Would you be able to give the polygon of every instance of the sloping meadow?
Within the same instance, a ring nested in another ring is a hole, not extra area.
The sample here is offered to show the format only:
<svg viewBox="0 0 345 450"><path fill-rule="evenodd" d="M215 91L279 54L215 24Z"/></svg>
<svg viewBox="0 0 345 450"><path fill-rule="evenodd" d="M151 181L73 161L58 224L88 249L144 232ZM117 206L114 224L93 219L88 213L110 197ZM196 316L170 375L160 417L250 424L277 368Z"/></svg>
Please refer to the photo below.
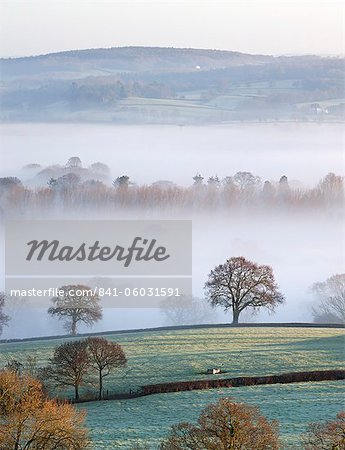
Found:
<svg viewBox="0 0 345 450"><path fill-rule="evenodd" d="M111 373L105 380L105 387L109 395L137 391L142 385L167 382L211 378L206 372L208 368L217 367L223 372L215 377L224 378L247 376L278 374L282 372L343 369L344 347L344 329L303 328L224 328L220 327L196 329L155 331L104 335L108 339L122 345L127 356L128 362L127 367ZM0 366L14 359L24 362L27 356L35 356L38 366L45 366L55 347L66 340L56 339L52 340L32 341L17 343L1 343ZM93 388L87 385L83 388L85 394Z"/></svg>
<svg viewBox="0 0 345 450"><path fill-rule="evenodd" d="M266 375L292 371L331 370L343 368L345 334L343 329L301 328L226 328L219 327L179 330L167 330L104 335L107 339L121 343L128 358L128 367L114 372L105 379L105 390L110 394L135 392L143 385L172 381L213 378L226 378L244 375ZM195 421L204 407L222 397L229 397L258 406L269 419L277 419L280 423L280 431L284 449L300 449L300 439L309 422L331 420L343 407L345 384L341 381L280 385L253 386L162 394L129 399L84 403L76 406L87 411L87 423L95 449L109 450L115 448L130 449L135 443L145 443L152 449L157 449L160 441L167 435L170 426L181 421ZM0 363L2 367L9 361L16 359L24 363L28 356L35 357L38 366L46 365L54 347L69 339L54 339L1 344ZM90 384L85 386L82 391L84 398L91 395L95 388ZM218 367L223 371L218 375L206 375L207 368ZM55 392L60 396L72 397L72 391Z"/></svg>

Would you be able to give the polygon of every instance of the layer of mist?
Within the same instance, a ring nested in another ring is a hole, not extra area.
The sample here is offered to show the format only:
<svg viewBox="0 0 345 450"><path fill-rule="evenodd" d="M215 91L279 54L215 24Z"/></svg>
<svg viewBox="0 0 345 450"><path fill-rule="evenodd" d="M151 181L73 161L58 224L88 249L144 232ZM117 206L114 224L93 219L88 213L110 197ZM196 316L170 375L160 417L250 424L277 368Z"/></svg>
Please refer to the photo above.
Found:
<svg viewBox="0 0 345 450"><path fill-rule="evenodd" d="M204 175L224 177L242 170L251 172L265 179L278 181L282 174L287 176L291 185L301 188L315 185L328 171L344 175L343 147L344 135L339 125L253 125L202 127L118 127L74 125L12 125L1 125L2 159L1 176L17 176L33 190L43 183L31 183L35 174L19 168L27 164L36 163L44 167L57 163L64 165L70 156L79 155L85 168L96 161L102 161L110 167L111 173L104 182L110 186L114 178L126 174L137 183L150 184L159 180L170 180L183 186L190 186L193 182L192 178L198 171ZM230 257L240 255L259 263L271 265L286 302L271 316L263 310L256 316L244 315L242 321L303 322L312 321L311 306L313 298L309 287L315 282L323 281L334 274L344 272L345 237L343 230L343 205L337 204L336 208L301 208L297 211L287 208L256 211L252 206L204 211L140 210L139 206L130 211L119 208L109 211L97 211L90 208L75 212L58 209L50 215L55 218L94 219L174 219L185 218L193 220L193 294L202 299L204 283L210 270ZM8 305L8 314L13 317L2 338L17 338L64 333L62 324L48 317L45 311L23 310L17 305ZM175 324L161 310L139 309L108 309L104 315L104 319L89 331L142 328ZM231 322L231 314L225 314L220 310L205 310L202 318L198 310L185 319L191 323L208 323ZM22 217L35 219L35 212L22 206ZM81 327L80 332L87 332L89 328ZM40 217L49 218L45 212ZM0 270L4 273L4 261Z"/></svg>
<svg viewBox="0 0 345 450"><path fill-rule="evenodd" d="M206 177L217 175L221 178L239 171L248 171L259 175L264 179L277 179L284 174L292 181L297 180L307 185L314 184L328 172L337 172L341 175L345 174L343 149L345 140L342 124L240 124L197 127L155 126L127 126L64 124L1 124L0 128L1 160L1 176L21 176L17 169L29 164L34 163L46 166L53 164L65 164L69 157L79 155L85 167L97 161L101 161L109 166L113 177L125 174L138 184L152 183L159 180L169 180L184 186L191 184L193 175L200 173Z"/></svg>

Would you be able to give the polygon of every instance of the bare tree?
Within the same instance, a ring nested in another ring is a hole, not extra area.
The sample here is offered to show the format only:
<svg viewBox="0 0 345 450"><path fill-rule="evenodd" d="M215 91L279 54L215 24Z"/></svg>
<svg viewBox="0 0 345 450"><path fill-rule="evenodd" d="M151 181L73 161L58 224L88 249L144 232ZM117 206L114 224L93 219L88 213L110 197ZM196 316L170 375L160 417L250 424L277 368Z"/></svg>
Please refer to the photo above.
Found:
<svg viewBox="0 0 345 450"><path fill-rule="evenodd" d="M345 412L341 411L334 420L322 423L314 423L310 424L307 431L302 437L303 447L306 450L345 450Z"/></svg>
<svg viewBox="0 0 345 450"><path fill-rule="evenodd" d="M230 450L228 449L245 450L251 449L260 450L278 450L280 446L278 434L278 424L275 420L271 422L261 415L259 409L242 403L237 403L229 399L223 398L216 403L208 406L203 410L196 425L190 423L184 422L172 427L170 434L167 439L162 442L160 446L160 450Z"/></svg>
<svg viewBox="0 0 345 450"><path fill-rule="evenodd" d="M180 297L166 297L160 304L160 311L165 315L167 323L171 325L186 325L206 323L211 323L215 318L215 311L206 303L201 299L194 297L181 295Z"/></svg>
<svg viewBox="0 0 345 450"><path fill-rule="evenodd" d="M62 295L51 299L54 305L48 309L48 313L53 316L57 316L61 320L65 322L65 328L71 335L76 335L78 323L83 323L89 326L91 326L102 318L102 309L100 305L100 299L90 287L82 285L65 285L58 290L62 292Z"/></svg>
<svg viewBox="0 0 345 450"><path fill-rule="evenodd" d="M329 200L333 199L334 200L339 200L343 201L344 197L344 177L335 175L334 173L329 173L318 183L318 190L323 197Z"/></svg>
<svg viewBox="0 0 345 450"><path fill-rule="evenodd" d="M237 324L239 320L239 316L242 311L248 308L256 311L263 307L273 311L277 305L283 303L284 299L283 295L279 291L271 267L266 265L259 265L248 260L243 257L234 257L229 259L223 264L217 266L211 271L205 284L205 289L206 297L212 306L222 306L225 311L231 309L233 314L233 324Z"/></svg>
<svg viewBox="0 0 345 450"><path fill-rule="evenodd" d="M86 341L92 367L98 371L99 381L99 400L102 400L103 388L103 381L104 377L108 376L113 369L125 366L127 361L125 354L121 346L114 342L109 341L104 338L96 337L89 337Z"/></svg>
<svg viewBox="0 0 345 450"><path fill-rule="evenodd" d="M127 360L125 353L120 345L115 342L111 342L106 339L98 337L89 337L86 341L92 367L98 371L98 378L99 382L98 387L98 399L102 401L103 387L103 378L109 375L112 370L119 367L125 367Z"/></svg>
<svg viewBox="0 0 345 450"><path fill-rule="evenodd" d="M233 180L234 184L237 186L240 191L244 191L251 192L253 191L260 185L261 181L260 177L256 176L255 176L249 172L238 172L234 175Z"/></svg>
<svg viewBox="0 0 345 450"><path fill-rule="evenodd" d="M88 351L86 340L81 340L64 343L54 349L54 353L45 372L47 377L57 386L73 386L75 393L75 400L79 401L79 387L86 383L86 378L89 372L91 365L91 360Z"/></svg>
<svg viewBox="0 0 345 450"><path fill-rule="evenodd" d="M110 175L110 169L106 164L99 162L95 162L90 165L89 170L97 175L104 177L106 177Z"/></svg>
<svg viewBox="0 0 345 450"><path fill-rule="evenodd" d="M82 167L82 163L79 157L78 156L74 156L69 158L66 164L66 167L74 168L78 168Z"/></svg>
<svg viewBox="0 0 345 450"><path fill-rule="evenodd" d="M3 331L3 327L7 325L9 321L9 317L3 312L3 310L5 306L5 294L2 292L0 292L0 335L1 335Z"/></svg>
<svg viewBox="0 0 345 450"><path fill-rule="evenodd" d="M61 192L67 192L73 190L77 187L81 180L81 179L80 175L70 172L66 174L59 177L54 181L54 179L49 181L48 184L50 187L55 189Z"/></svg>
<svg viewBox="0 0 345 450"><path fill-rule="evenodd" d="M345 274L337 274L330 277L324 282L315 283L312 287L312 290L317 297L318 303L313 308L314 321L320 323L320 322L329 323L345 323Z"/></svg>

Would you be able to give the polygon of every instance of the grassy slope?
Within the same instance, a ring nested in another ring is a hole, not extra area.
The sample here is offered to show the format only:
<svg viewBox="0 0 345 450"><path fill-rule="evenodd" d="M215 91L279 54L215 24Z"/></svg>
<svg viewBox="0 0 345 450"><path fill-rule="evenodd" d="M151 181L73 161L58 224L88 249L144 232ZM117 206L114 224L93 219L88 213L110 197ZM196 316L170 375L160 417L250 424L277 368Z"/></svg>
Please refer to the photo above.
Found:
<svg viewBox="0 0 345 450"><path fill-rule="evenodd" d="M342 368L344 357L344 329L296 328L205 328L201 329L173 330L117 334L106 337L123 345L129 361L127 370L106 378L106 387L112 392L134 389L141 385L165 381L194 379L210 377L201 373L209 366L219 366L227 372L224 377L243 375L270 374L291 371ZM195 420L203 406L227 394L260 406L265 414L281 421L286 448L299 448L297 442L299 434L304 430L307 423L313 420L327 420L334 416L343 404L344 385L341 381L292 385L262 386L156 395L132 400L85 404L78 406L89 411L88 422L97 449L128 448L129 443L137 439L143 440L148 439L153 444L165 434L170 425L182 420ZM40 364L44 365L55 347L63 340L46 340L29 342L1 344L0 364L4 365L11 358L23 359L28 353L37 355Z"/></svg>
<svg viewBox="0 0 345 450"><path fill-rule="evenodd" d="M128 357L128 368L124 371L108 377L106 385L110 392L121 392L137 388L141 385L169 381L208 378L204 373L207 368L212 366L221 367L225 373L219 376L226 378L244 375L265 375L290 371L317 370L343 368L344 329L282 328L205 328L201 329L171 330L110 335L106 337L122 344ZM30 342L1 344L0 365L12 358L23 359L27 353L36 354L40 365L44 365L54 349L62 340L47 340Z"/></svg>

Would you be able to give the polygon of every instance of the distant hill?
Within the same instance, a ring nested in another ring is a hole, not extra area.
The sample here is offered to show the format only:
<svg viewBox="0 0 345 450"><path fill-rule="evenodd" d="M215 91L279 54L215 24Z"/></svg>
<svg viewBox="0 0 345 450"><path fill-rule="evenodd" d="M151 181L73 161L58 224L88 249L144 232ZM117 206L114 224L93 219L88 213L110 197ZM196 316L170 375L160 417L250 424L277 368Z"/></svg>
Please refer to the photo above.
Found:
<svg viewBox="0 0 345 450"><path fill-rule="evenodd" d="M176 71L211 70L250 64L257 64L266 63L272 60L272 56L252 55L228 51L149 47L118 47L120 48L75 50L36 56L11 59L0 59L1 77L44 76L65 73L66 77L94 75L105 75L118 72L167 71Z"/></svg>
<svg viewBox="0 0 345 450"><path fill-rule="evenodd" d="M281 56L253 55L230 51L149 47L121 47L105 49L75 50L38 56L9 59L0 59L1 82L0 87L0 121L41 121L190 124L267 120L306 120L339 121L345 118L344 71L344 59L318 56Z"/></svg>

